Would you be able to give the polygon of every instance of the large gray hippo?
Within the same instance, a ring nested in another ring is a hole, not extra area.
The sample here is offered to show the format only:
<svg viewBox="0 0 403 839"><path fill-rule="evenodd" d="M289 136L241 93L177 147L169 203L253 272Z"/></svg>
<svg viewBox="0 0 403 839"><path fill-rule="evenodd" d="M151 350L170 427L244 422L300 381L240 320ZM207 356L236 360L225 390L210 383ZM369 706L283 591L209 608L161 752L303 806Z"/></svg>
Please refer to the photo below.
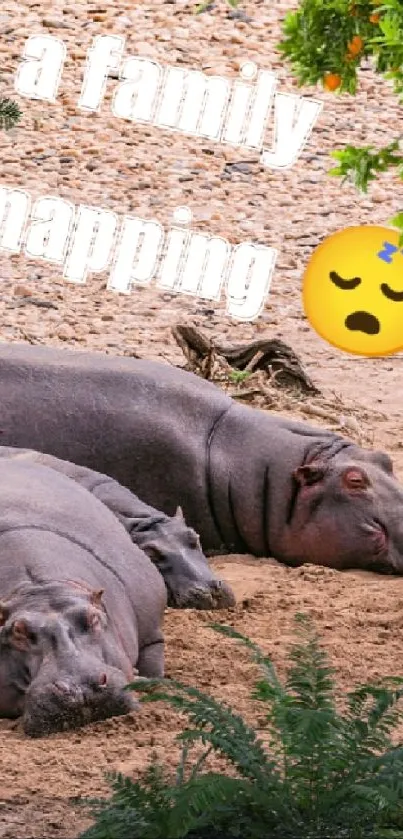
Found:
<svg viewBox="0 0 403 839"><path fill-rule="evenodd" d="M0 717L22 718L25 734L39 736L128 712L138 704L123 687L136 676L164 676L163 615L167 598L163 578L145 553L134 544L119 519L91 492L61 472L30 459L11 455L0 461Z"/></svg>
<svg viewBox="0 0 403 839"><path fill-rule="evenodd" d="M213 384L167 364L86 352L5 343L0 346L0 441L3 445L33 448L106 473L166 514L172 514L178 503L183 509L187 523L198 532L205 552L227 551L248 552L258 556L271 556L294 566L309 562L340 568L358 567L394 573L403 573L403 490L394 476L390 458L381 452L364 450L332 432L237 404Z"/></svg>

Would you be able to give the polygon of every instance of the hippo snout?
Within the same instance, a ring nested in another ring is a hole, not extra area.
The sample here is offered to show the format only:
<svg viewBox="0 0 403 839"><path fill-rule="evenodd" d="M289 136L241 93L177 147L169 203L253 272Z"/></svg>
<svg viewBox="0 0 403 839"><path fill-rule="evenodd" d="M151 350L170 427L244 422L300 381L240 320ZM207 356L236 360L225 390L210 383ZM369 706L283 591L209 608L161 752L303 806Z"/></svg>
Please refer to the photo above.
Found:
<svg viewBox="0 0 403 839"><path fill-rule="evenodd" d="M61 696L65 698L66 701L79 704L85 702L87 698L91 701L91 691L102 691L107 687L108 679L106 672L101 672L98 677L88 682L87 697L84 687L73 681L69 681L68 679L57 679L49 686L49 690L57 696Z"/></svg>
<svg viewBox="0 0 403 839"><path fill-rule="evenodd" d="M214 579L207 582L199 582L188 584L179 589L180 593L176 594L175 603L176 608L192 608L202 610L207 610L224 609L235 605L236 601L235 596L229 585L222 580Z"/></svg>
<svg viewBox="0 0 403 839"><path fill-rule="evenodd" d="M93 722L127 714L137 707L138 703L127 690L123 690L127 682L124 676L112 678L103 671L82 683L69 676L60 676L49 682L33 687L27 695L24 714L22 722L25 734L32 737L40 737L63 731L73 730Z"/></svg>

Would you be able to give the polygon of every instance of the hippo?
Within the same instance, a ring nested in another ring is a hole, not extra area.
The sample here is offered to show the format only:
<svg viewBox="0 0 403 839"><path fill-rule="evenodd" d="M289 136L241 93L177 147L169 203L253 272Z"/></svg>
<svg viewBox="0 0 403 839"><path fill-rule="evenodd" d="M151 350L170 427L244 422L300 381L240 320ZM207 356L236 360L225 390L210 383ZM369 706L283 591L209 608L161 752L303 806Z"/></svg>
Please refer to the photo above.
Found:
<svg viewBox="0 0 403 839"><path fill-rule="evenodd" d="M395 476L391 459L383 452L367 450L330 431L237 403L216 385L168 363L107 355L101 353L4 343L0 345L0 440L4 446L31 448L107 474L139 496L145 502L171 516L179 503L188 524L198 533L203 551L208 554L234 552L274 558L291 566L312 563L341 569L360 568L401 575L403 568L403 490Z"/></svg>
<svg viewBox="0 0 403 839"><path fill-rule="evenodd" d="M202 550L198 534L187 525L180 505L172 517L146 504L126 488L108 476L40 452L9 447L0 446L0 469L4 458L44 465L70 478L90 492L111 510L125 528L133 542L144 551L162 574L167 591L168 605L173 608L218 609L226 608L235 604L235 597L230 587L214 575Z"/></svg>
<svg viewBox="0 0 403 839"><path fill-rule="evenodd" d="M0 470L0 716L21 720L24 733L35 738L70 729L112 716L127 714L139 704L125 687L137 678L164 676L164 642L162 630L167 594L162 576L146 554L136 545L116 515L82 485L57 470L31 460L11 456L1 458Z"/></svg>

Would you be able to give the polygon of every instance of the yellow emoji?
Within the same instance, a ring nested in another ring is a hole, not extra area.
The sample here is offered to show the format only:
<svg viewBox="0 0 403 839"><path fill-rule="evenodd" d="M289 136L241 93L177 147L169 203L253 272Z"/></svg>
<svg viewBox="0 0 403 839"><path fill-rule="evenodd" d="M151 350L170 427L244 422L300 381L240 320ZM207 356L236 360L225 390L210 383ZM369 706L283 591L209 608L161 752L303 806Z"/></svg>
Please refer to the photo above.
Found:
<svg viewBox="0 0 403 839"><path fill-rule="evenodd" d="M324 340L341 350L354 354L366 356L387 355L403 350L403 247L399 245L399 232L386 227L376 226L360 226L343 229L325 239L314 252L306 269L303 280L303 303L306 315L311 325Z"/></svg>

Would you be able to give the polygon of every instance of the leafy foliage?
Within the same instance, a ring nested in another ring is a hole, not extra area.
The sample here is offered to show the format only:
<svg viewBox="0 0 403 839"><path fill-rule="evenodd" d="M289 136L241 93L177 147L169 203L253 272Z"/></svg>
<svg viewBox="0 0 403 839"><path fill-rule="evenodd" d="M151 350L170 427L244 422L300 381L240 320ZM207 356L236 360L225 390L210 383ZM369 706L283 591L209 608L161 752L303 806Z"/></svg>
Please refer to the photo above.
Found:
<svg viewBox="0 0 403 839"><path fill-rule="evenodd" d="M165 701L188 717L188 725L178 736L183 752L174 778L155 759L137 782L116 773L108 776L112 787L112 799L89 802L95 822L80 839L263 839L398 839L403 837L403 746L392 746L390 734L403 715L398 705L403 693L403 678L387 679L376 685L362 685L346 696L344 713L336 709L334 673L307 616L296 615L298 638L290 653L291 663L283 685L270 659L249 639L227 626L212 624L215 630L239 641L248 647L262 671L262 677L256 684L253 697L267 706L265 741L234 710L197 690L173 680L146 680L128 687L143 692L142 702ZM206 759L213 752L225 758L229 773L205 772ZM189 766L189 753L195 743L204 746L203 754Z"/></svg>
<svg viewBox="0 0 403 839"><path fill-rule="evenodd" d="M17 104L8 98L0 97L0 129L8 130L13 127L20 121L22 114Z"/></svg>
<svg viewBox="0 0 403 839"><path fill-rule="evenodd" d="M329 0L325 3L321 0L301 0L297 11L288 13L283 22L283 38L278 45L278 49L289 62L299 84L315 84L323 79L326 72L338 73L341 78L339 92L355 93L357 85L357 70L363 60L372 56L377 71L385 74L392 79L396 93L403 93L403 6L400 0L386 0L382 3L371 0Z"/></svg>
<svg viewBox="0 0 403 839"><path fill-rule="evenodd" d="M331 170L329 174L338 176L341 175L344 180L351 179L357 188L364 192L368 191L368 183L376 178L376 173L382 172L393 166L398 168L399 173L403 180L403 155L399 154L400 148L399 141L393 141L384 149L378 152L374 151L373 147L369 146L359 149L349 145L342 151L336 151L331 154L339 162L339 166Z"/></svg>
<svg viewBox="0 0 403 839"><path fill-rule="evenodd" d="M283 22L283 39L278 45L279 50L289 63L299 85L322 82L325 88L339 94L344 92L355 94L357 87L357 72L362 62L371 61L376 71L392 82L394 90L399 98L398 108L403 98L403 4L402 0L313 0L301 0L297 11L288 13ZM392 167L396 167L398 176L403 180L403 158L399 153L399 137L377 152L371 147L357 148L349 146L332 154L340 163L330 174L351 180L359 190L366 192L369 184L378 174ZM399 213L390 223L402 230L401 244L403 242L403 214Z"/></svg>

